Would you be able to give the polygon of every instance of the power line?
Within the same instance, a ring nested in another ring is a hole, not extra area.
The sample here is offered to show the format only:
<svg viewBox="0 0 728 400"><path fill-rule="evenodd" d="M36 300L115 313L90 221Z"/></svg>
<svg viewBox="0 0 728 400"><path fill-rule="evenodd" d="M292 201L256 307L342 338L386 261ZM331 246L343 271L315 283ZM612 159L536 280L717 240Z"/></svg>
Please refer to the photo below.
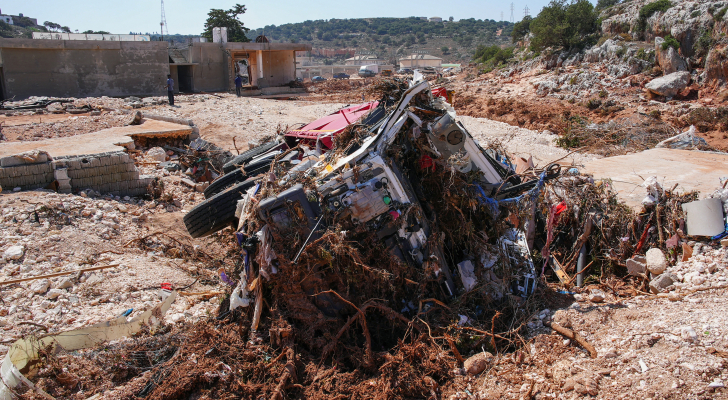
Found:
<svg viewBox="0 0 728 400"><path fill-rule="evenodd" d="M160 29L160 33L163 41L165 33L169 36L167 24L166 17L165 13L164 0L161 0L161 16Z"/></svg>

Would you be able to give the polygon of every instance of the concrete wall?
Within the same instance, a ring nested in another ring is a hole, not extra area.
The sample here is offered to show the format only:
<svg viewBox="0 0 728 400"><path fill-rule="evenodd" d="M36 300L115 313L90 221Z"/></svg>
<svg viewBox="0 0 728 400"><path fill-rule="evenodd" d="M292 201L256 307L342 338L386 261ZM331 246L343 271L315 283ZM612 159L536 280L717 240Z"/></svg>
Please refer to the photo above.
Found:
<svg viewBox="0 0 728 400"><path fill-rule="evenodd" d="M98 96L163 95L166 76L169 72L169 61L166 42L67 41L20 39L0 39L0 49L5 86L5 98L13 97L17 100L33 96L76 97Z"/></svg>
<svg viewBox="0 0 728 400"><path fill-rule="evenodd" d="M48 187L54 181L58 182L58 190L65 193L76 192L90 188L101 193L110 193L114 195L140 196L146 194L153 178L148 176L141 176L135 166L134 161L125 152L110 152L90 155L59 157L50 160L46 154L42 153L36 159L26 160L17 156L11 156L0 159L0 185L4 190L11 191L16 187L26 190Z"/></svg>
<svg viewBox="0 0 728 400"><path fill-rule="evenodd" d="M227 56L220 44L214 43L193 43L189 50L189 62L196 64L193 69L193 82L194 90L206 92L223 91L227 90L226 80Z"/></svg>
<svg viewBox="0 0 728 400"><path fill-rule="evenodd" d="M312 46L304 44L278 43L269 44L265 43L228 43L224 45L217 43L193 43L189 50L189 61L195 64L193 82L196 91L225 91L233 88L231 69L232 61L230 57L232 53L246 52L251 66L252 82L257 85L258 74L257 65L257 52L262 51L264 78L263 86L280 86L285 85L296 79L295 70L295 52L310 50Z"/></svg>

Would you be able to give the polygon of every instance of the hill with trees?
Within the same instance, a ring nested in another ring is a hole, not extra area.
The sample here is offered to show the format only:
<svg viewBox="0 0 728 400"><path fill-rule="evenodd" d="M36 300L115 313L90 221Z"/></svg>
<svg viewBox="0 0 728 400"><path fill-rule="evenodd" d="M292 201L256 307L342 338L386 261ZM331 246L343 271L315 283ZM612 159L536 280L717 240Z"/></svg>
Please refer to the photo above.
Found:
<svg viewBox="0 0 728 400"><path fill-rule="evenodd" d="M384 58L407 55L416 50L443 57L446 61L459 62L468 62L478 46L504 46L509 43L513 24L504 21L482 20L472 18L456 21L430 22L417 17L407 18L379 18L310 20L299 23L272 25L250 30L247 35L251 40L260 35L264 35L272 42L310 43L314 48L346 48L373 52Z"/></svg>

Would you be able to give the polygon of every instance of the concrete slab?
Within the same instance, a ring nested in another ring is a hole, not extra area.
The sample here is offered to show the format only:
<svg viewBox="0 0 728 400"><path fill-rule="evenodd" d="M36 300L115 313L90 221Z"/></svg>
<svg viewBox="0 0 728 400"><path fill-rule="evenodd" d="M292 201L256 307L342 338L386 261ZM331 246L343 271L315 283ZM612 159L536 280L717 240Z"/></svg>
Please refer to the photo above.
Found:
<svg viewBox="0 0 728 400"><path fill-rule="evenodd" d="M92 154L117 151L121 150L134 142L133 136L152 137L177 137L192 134L192 127L158 120L143 120L142 124L129 126L111 128L92 133L61 138L57 138L35 141L0 143L0 158L33 150L42 150L47 152L53 157Z"/></svg>
<svg viewBox="0 0 728 400"><path fill-rule="evenodd" d="M605 158L588 162L585 166L585 173L593 174L596 179L612 179L614 187L620 198L632 208L637 209L641 208L641 201L646 195L645 189L640 186L644 180L651 176L656 176L661 185L668 189L678 183L678 188L686 191L699 190L703 195L713 192L720 184L719 178L728 176L728 154L668 149L652 149L639 153Z"/></svg>

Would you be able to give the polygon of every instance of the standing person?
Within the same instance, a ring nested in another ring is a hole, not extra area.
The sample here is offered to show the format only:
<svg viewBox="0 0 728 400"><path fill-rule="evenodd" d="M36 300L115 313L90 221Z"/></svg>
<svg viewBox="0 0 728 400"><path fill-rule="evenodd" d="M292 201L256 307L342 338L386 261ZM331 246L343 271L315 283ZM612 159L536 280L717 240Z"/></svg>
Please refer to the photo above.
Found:
<svg viewBox="0 0 728 400"><path fill-rule="evenodd" d="M238 97L241 97L241 93L243 82L242 76L238 75L237 76L235 79L236 93Z"/></svg>
<svg viewBox="0 0 728 400"><path fill-rule="evenodd" d="M168 93L168 97L170 106L174 106L174 81L171 77L171 73L166 76L168 77L166 86Z"/></svg>

